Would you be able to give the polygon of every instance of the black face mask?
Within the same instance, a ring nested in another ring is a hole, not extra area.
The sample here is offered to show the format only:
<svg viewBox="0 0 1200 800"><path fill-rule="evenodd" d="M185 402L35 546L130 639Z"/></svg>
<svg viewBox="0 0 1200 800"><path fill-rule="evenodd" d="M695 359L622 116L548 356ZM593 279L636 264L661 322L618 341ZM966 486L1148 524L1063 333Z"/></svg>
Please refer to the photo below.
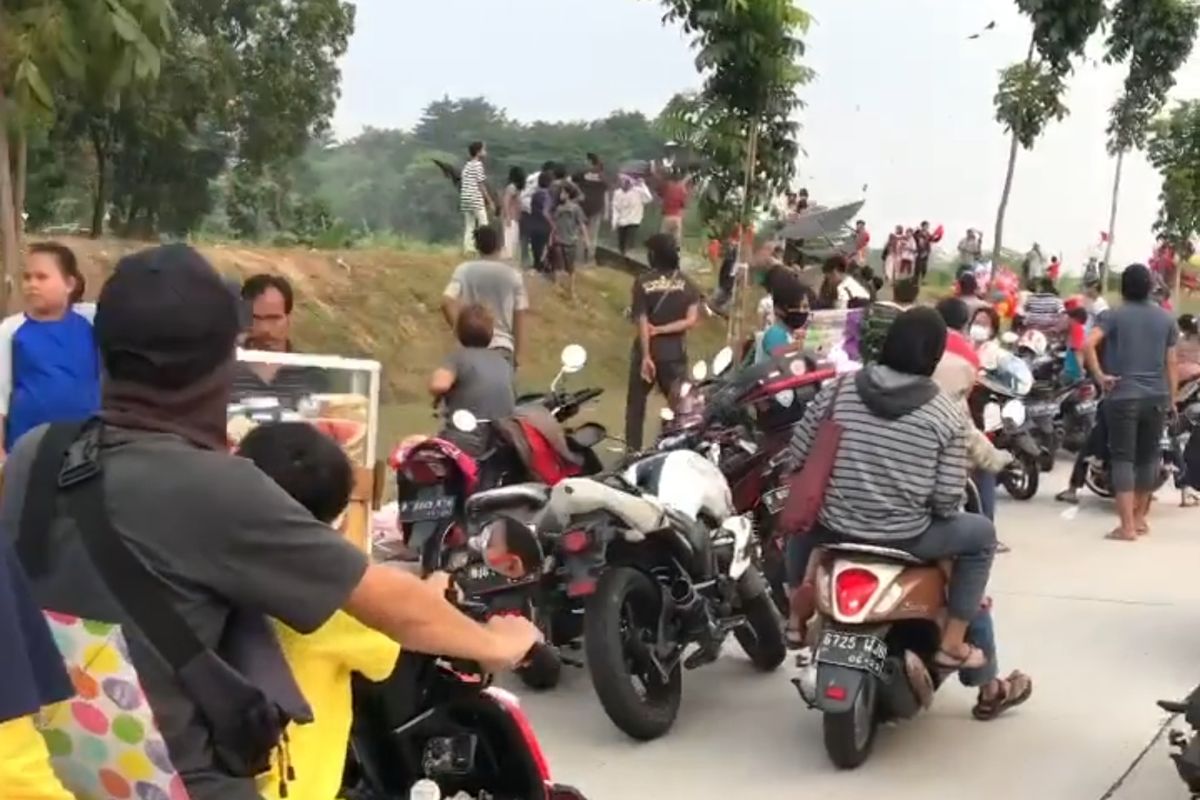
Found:
<svg viewBox="0 0 1200 800"><path fill-rule="evenodd" d="M809 316L809 312L805 311L787 311L783 316L783 321L790 329L796 329L804 327L808 320Z"/></svg>

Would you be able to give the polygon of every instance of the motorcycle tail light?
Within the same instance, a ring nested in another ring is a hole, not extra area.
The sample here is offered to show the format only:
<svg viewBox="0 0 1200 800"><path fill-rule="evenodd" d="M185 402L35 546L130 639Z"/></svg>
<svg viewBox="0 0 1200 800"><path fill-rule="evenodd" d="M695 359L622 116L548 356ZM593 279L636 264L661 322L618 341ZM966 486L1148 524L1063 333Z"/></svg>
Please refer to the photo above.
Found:
<svg viewBox="0 0 1200 800"><path fill-rule="evenodd" d="M595 593L597 586L597 581L589 578L571 581L567 587L567 593L568 597L573 598L587 597Z"/></svg>
<svg viewBox="0 0 1200 800"><path fill-rule="evenodd" d="M441 458L422 458L418 456L404 463L400 468L405 477L415 485L428 485L442 482L448 476L448 469L446 463Z"/></svg>
<svg viewBox="0 0 1200 800"><path fill-rule="evenodd" d="M837 609L841 615L849 617L857 616L863 611L871 597L879 587L879 578L867 569L853 568L841 572L837 577L835 583L835 590Z"/></svg>
<svg viewBox="0 0 1200 800"><path fill-rule="evenodd" d="M528 750L543 784L547 784L552 780L548 763L536 735L528 718L521 707L517 697L511 693L498 687L493 686L486 689L485 693L499 704L508 714L516 726Z"/></svg>
<svg viewBox="0 0 1200 800"><path fill-rule="evenodd" d="M561 538L560 543L562 550L569 554L578 554L587 550L591 543L587 530L580 529L567 532Z"/></svg>

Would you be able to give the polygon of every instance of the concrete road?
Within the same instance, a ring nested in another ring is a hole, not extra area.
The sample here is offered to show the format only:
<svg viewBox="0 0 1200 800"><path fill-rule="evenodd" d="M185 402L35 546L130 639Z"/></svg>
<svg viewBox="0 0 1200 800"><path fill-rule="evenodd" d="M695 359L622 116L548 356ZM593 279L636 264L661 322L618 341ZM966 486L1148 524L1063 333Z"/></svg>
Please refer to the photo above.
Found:
<svg viewBox="0 0 1200 800"><path fill-rule="evenodd" d="M790 667L768 675L756 674L735 645L714 665L685 674L683 706L674 730L657 742L642 744L629 740L612 725L597 702L585 671L569 669L561 687L542 696L519 690L545 748L556 778L580 786L591 800L785 798L929 800L945 798L1071 800L1182 800L1187 797L1166 755L1164 728L1168 719L1154 704L1161 697L1181 697L1200 681L1200 509L1179 509L1177 492L1164 489L1152 515L1152 535L1134 544L1102 540L1112 526L1111 503L1087 495L1075 515L1051 498L1067 481L1061 465L1030 502L1020 503L1003 496L998 516L1001 537L1013 551L998 558L992 581L1002 669L1020 668L1035 677L1035 694L1027 705L992 723L979 723L969 716L974 694L953 682L942 688L929 714L881 731L872 760L855 772L837 772L823 753L820 716L805 709L789 681Z"/></svg>

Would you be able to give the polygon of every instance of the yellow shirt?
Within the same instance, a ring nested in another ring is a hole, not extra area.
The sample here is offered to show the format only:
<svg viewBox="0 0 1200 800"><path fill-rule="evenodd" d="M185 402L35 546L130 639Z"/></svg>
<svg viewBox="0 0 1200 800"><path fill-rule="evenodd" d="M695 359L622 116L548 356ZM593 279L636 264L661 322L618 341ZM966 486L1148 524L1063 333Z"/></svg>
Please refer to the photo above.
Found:
<svg viewBox="0 0 1200 800"><path fill-rule="evenodd" d="M64 788L51 767L49 751L41 735L36 728L31 716L0 723L0 795L7 800L74 800L74 796Z"/></svg>
<svg viewBox="0 0 1200 800"><path fill-rule="evenodd" d="M352 719L351 674L358 673L370 680L383 680L394 670L399 654L399 645L381 634L364 626L343 612L339 612L311 635L303 635L276 621L275 626L285 655L300 689L313 710L314 722L308 725L290 725L288 731L290 761L296 778L287 784L287 800L335 800L340 791ZM280 773L275 754L270 770L258 779L259 792L268 800L280 800Z"/></svg>

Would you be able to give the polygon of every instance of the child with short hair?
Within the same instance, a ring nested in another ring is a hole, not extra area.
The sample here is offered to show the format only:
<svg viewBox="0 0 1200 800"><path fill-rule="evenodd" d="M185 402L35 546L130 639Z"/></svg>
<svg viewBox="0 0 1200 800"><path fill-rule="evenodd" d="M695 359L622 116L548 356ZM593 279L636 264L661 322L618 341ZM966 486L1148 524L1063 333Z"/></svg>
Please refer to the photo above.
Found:
<svg viewBox="0 0 1200 800"><path fill-rule="evenodd" d="M560 200L553 213L554 224L555 258L554 262L556 267L555 280L559 284L560 271L566 274L568 283L568 295L573 300L575 296L575 266L577 250L581 243L586 251L593 245L589 242L586 216L577 198L577 193L564 186L560 193Z"/></svg>
<svg viewBox="0 0 1200 800"><path fill-rule="evenodd" d="M489 347L493 336L494 321L490 311L480 304L469 304L460 310L454 327L460 346L435 370L430 379L429 390L435 401L443 402L447 420L457 410L469 411L479 420L491 422L511 417L515 410L512 364L498 351ZM438 435L453 442L472 455L481 455L486 446L486 427L470 432L457 431L451 427Z"/></svg>
<svg viewBox="0 0 1200 800"><path fill-rule="evenodd" d="M383 680L394 671L400 651L398 643L352 619L346 612L339 612L316 631L305 636L278 622L274 624L285 656L300 689L313 710L314 722L305 726L288 725L289 760L294 776L285 787L288 800L333 800L340 792L352 719L351 677L355 672L373 681ZM348 506L354 482L352 465L338 443L305 422L287 422L259 425L241 441L238 454L250 460L320 521L331 525L330 536L338 535L332 526ZM278 766L274 763L259 781L259 792L269 800L282 797Z"/></svg>

